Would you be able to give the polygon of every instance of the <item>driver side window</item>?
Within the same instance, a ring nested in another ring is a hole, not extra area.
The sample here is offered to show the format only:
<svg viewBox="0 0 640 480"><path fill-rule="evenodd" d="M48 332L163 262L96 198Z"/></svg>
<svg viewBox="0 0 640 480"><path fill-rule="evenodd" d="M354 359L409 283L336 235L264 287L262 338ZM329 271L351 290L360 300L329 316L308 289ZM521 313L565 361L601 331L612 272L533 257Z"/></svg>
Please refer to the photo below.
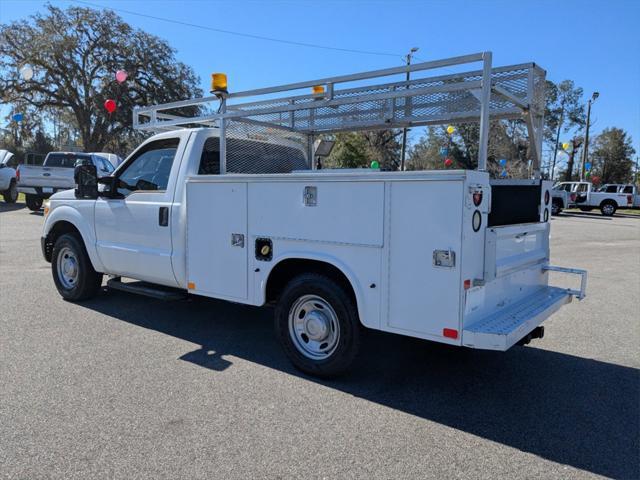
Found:
<svg viewBox="0 0 640 480"><path fill-rule="evenodd" d="M179 138L172 138L155 141L148 144L131 159L125 169L119 176L118 192L125 196L133 191L164 191L167 187L172 166L179 143Z"/></svg>

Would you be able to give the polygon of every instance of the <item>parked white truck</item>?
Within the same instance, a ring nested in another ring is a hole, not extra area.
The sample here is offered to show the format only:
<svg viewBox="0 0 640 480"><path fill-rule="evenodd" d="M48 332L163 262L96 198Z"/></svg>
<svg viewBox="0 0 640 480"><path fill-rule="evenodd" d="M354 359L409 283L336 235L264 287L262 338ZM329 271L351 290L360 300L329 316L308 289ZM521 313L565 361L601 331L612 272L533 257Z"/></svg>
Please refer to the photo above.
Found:
<svg viewBox="0 0 640 480"><path fill-rule="evenodd" d="M187 293L258 306L275 303L275 331L293 365L305 372L326 377L345 371L357 353L362 326L459 346L503 351L543 335L542 322L574 297L585 297L586 271L549 266L550 183L539 180L490 180L486 167L489 115L509 119L529 115L529 125L542 125L544 72L533 63L492 69L490 52L445 60L233 94L214 85L215 96L135 110L136 127L164 131L148 139L110 176L98 179L94 166L76 167L77 189L52 195L44 224L42 246L45 259L51 262L53 278L60 295L73 302L96 295L104 274L111 276L107 286L163 298ZM317 135L360 128L384 128L440 122L481 119L480 171L449 170L404 172L369 170L316 170ZM483 70L421 79L426 70L476 61L482 62ZM549 272L555 270L581 276L580 289L550 287ZM362 86L362 81L402 75L413 71L413 80ZM185 108L219 102L215 115ZM540 138L533 137L534 167L538 169ZM289 94L313 87L313 94ZM361 82L353 88L338 88L351 82ZM248 103L237 102L244 97L259 98ZM178 128L196 124L200 128Z"/></svg>
<svg viewBox="0 0 640 480"><path fill-rule="evenodd" d="M13 153L3 149L4 150L0 150L0 193L6 203L15 203L17 199L18 195L16 177L16 170L11 165L11 161L13 157Z"/></svg>
<svg viewBox="0 0 640 480"><path fill-rule="evenodd" d="M640 208L640 194L639 190L637 186L633 184L605 184L598 189L598 192L618 193L632 196L632 204L631 208L635 209Z"/></svg>
<svg viewBox="0 0 640 480"><path fill-rule="evenodd" d="M98 176L110 175L114 170L113 165L107 160L94 154L90 154L74 152L49 152L46 157L42 166L34 165L20 165L17 170L18 191L25 194L27 207L35 212L41 208L44 200L56 192L74 188L74 168L79 161L97 166Z"/></svg>
<svg viewBox="0 0 640 480"><path fill-rule="evenodd" d="M598 207L604 216L613 216L618 209L623 208L632 208L634 196L617 191L612 192L596 190L591 182L560 182L554 186L554 190L564 191L575 194L575 201L571 206L576 207L583 211L590 211Z"/></svg>

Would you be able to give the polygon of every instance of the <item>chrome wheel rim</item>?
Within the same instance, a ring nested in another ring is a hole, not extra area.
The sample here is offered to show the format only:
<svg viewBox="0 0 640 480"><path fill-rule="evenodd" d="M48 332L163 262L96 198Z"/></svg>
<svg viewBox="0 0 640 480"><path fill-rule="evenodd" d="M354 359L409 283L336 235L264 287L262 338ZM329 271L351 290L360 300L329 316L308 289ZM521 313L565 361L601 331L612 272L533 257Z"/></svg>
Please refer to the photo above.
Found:
<svg viewBox="0 0 640 480"><path fill-rule="evenodd" d="M603 206L603 210L606 215L612 215L614 211L614 207L612 205L608 204L607 204Z"/></svg>
<svg viewBox="0 0 640 480"><path fill-rule="evenodd" d="M67 247L61 248L61 250L57 258L57 275L60 282L64 287L66 289L73 289L77 283L79 274L79 264L77 256L73 250Z"/></svg>
<svg viewBox="0 0 640 480"><path fill-rule="evenodd" d="M340 336L340 328L337 315L329 303L318 295L304 295L296 300L289 311L289 334L297 350L306 357L315 360L321 360L330 357L337 348Z"/></svg>

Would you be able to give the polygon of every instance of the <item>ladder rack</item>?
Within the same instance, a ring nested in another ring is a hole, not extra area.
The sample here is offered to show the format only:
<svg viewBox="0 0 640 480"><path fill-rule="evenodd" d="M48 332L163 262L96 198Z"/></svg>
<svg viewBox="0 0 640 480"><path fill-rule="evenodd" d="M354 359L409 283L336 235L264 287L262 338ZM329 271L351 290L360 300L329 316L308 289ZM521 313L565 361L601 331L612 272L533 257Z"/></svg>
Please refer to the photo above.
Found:
<svg viewBox="0 0 640 480"><path fill-rule="evenodd" d="M223 98L211 96L146 107L136 107L133 112L134 129L160 131L191 127L215 127L220 129L221 174L225 172L226 138L240 133L264 137L276 134L291 141L305 142L311 152L313 137L319 134L454 123L480 122L478 170L486 170L489 124L489 119L524 119L527 124L534 175L539 176L544 108L545 71L533 63L529 63L493 68L491 51L469 55L391 68L228 94ZM424 76L425 71L481 62L481 69L436 76ZM416 77L410 80L394 81L388 77L406 76L407 72ZM313 86L323 86L323 93L306 93Z"/></svg>

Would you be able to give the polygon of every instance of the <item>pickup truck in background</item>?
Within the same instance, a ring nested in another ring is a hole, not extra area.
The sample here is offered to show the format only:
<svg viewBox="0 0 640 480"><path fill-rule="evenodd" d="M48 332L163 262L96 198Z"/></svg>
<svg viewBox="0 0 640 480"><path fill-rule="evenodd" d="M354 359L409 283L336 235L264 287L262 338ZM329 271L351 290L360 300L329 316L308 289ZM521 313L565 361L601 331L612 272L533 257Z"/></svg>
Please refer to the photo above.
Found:
<svg viewBox="0 0 640 480"><path fill-rule="evenodd" d="M563 210L575 204L576 196L575 192L570 192L560 187L559 184L556 184L551 191L552 193L552 207L551 212L553 216L559 215Z"/></svg>
<svg viewBox="0 0 640 480"><path fill-rule="evenodd" d="M16 184L16 170L9 165L13 155L12 153L6 150L0 150L0 191L6 203L15 203L17 199L18 195Z"/></svg>
<svg viewBox="0 0 640 480"><path fill-rule="evenodd" d="M636 185L630 184L606 184L598 189L598 192L619 193L633 196L633 199L631 208L637 209L640 208L640 194Z"/></svg>
<svg viewBox="0 0 640 480"><path fill-rule="evenodd" d="M633 204L633 195L616 192L596 191L591 182L562 182L553 187L558 191L564 191L575 194L575 204L570 204L586 212L599 208L603 216L613 216L618 209L623 208L631 208Z"/></svg>
<svg viewBox="0 0 640 480"><path fill-rule="evenodd" d="M78 164L86 164L95 165L99 177L111 174L115 169L111 163L98 155L74 152L50 152L46 157L42 166L30 165L19 165L17 172L17 180L18 192L25 194L27 207L33 211L39 210L42 206L44 199L48 198L57 191L66 190L74 188L74 167Z"/></svg>

